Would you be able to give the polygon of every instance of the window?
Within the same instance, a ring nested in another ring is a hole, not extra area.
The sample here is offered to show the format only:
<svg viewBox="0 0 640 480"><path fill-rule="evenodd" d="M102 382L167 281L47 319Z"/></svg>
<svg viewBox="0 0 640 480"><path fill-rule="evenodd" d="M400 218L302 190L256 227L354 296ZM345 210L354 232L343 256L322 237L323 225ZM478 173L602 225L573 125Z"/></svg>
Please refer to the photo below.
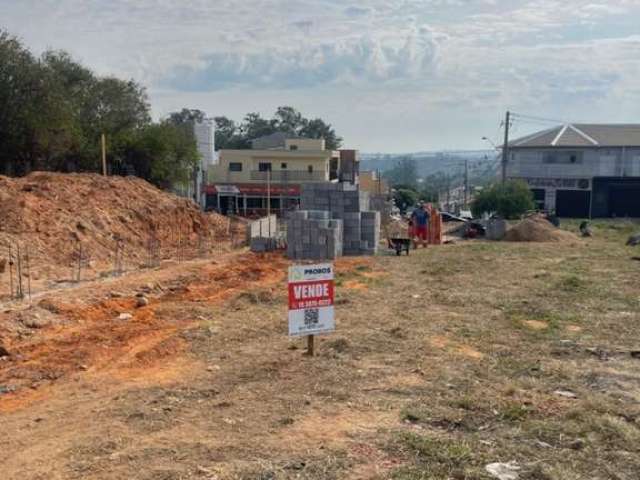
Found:
<svg viewBox="0 0 640 480"><path fill-rule="evenodd" d="M229 165L229 171L232 172L241 172L243 168L241 167L243 166L241 162L230 162Z"/></svg>
<svg viewBox="0 0 640 480"><path fill-rule="evenodd" d="M283 163L285 162L281 163L281 169L285 170L286 168L287 170L287 163Z"/></svg>
<svg viewBox="0 0 640 480"><path fill-rule="evenodd" d="M555 152L543 152L543 163L548 164L578 164L582 163L582 152L576 151L559 151Z"/></svg>
<svg viewBox="0 0 640 480"><path fill-rule="evenodd" d="M272 166L270 162L260 162L258 166L259 171L261 172L265 172L270 171L272 170L271 166Z"/></svg>
<svg viewBox="0 0 640 480"><path fill-rule="evenodd" d="M310 165L308 167L308 173L313 173L313 167L314 166Z"/></svg>
<svg viewBox="0 0 640 480"><path fill-rule="evenodd" d="M291 150L293 151L298 150L298 146L296 145L290 145L289 149L290 147L290 151Z"/></svg>

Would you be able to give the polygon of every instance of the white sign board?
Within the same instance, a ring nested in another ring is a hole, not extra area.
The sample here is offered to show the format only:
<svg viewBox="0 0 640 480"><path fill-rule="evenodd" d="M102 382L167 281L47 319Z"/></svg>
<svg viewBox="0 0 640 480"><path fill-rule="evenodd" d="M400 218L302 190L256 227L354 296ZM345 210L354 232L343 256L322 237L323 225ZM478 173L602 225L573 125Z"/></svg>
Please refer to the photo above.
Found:
<svg viewBox="0 0 640 480"><path fill-rule="evenodd" d="M304 265L289 266L288 288L289 292L289 312L288 316L290 336L303 336L331 332L335 330L334 306L334 269L332 264Z"/></svg>

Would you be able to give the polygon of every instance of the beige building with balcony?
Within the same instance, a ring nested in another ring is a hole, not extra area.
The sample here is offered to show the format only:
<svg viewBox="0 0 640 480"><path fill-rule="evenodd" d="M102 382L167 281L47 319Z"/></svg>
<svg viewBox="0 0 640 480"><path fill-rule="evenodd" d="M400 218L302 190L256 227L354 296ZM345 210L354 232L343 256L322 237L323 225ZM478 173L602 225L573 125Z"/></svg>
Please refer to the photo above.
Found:
<svg viewBox="0 0 640 480"><path fill-rule="evenodd" d="M262 214L270 203L271 210L275 212L294 208L299 202L301 184L307 183L337 181L357 182L358 162L357 153L353 150L327 151L324 139L291 138L280 132L257 139L252 142L252 149L240 150L220 150L218 164L211 166L208 171L208 183L205 188L206 200L206 208L224 213L234 213L242 215Z"/></svg>

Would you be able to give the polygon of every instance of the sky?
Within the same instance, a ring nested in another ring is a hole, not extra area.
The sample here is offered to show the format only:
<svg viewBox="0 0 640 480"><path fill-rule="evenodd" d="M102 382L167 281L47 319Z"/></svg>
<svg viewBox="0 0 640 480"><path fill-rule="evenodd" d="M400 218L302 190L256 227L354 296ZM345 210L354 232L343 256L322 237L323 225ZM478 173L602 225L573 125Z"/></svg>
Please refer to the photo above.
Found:
<svg viewBox="0 0 640 480"><path fill-rule="evenodd" d="M482 149L488 146L484 136L498 144L503 134L499 126L506 110L561 122L640 123L640 0L154 0L0 0L0 27L20 38L37 54L47 49L63 49L100 74L134 79L147 87L155 119L184 107L204 110L210 117L224 115L239 121L248 111L270 116L279 105L292 105L308 117L320 117L332 124L344 139L345 147L371 152L406 152L447 149ZM517 119L512 128L514 137L550 126L550 122Z"/></svg>

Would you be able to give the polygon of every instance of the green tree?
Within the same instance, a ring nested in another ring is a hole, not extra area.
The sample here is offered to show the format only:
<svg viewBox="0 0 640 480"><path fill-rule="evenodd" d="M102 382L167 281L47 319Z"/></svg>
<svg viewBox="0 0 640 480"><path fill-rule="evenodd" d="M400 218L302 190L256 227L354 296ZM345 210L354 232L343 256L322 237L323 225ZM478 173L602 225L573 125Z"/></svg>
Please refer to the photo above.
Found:
<svg viewBox="0 0 640 480"><path fill-rule="evenodd" d="M275 124L275 122L262 118L260 114L255 112L253 112L246 115L242 124L241 129L243 135L248 142L253 139L274 133L277 131Z"/></svg>
<svg viewBox="0 0 640 480"><path fill-rule="evenodd" d="M232 120L224 116L219 116L214 118L215 126L215 150L228 149L246 149L251 147L246 137L242 133L239 126Z"/></svg>
<svg viewBox="0 0 640 480"><path fill-rule="evenodd" d="M178 112L172 112L169 116L168 120L172 123L176 125L201 123L207 120L206 113L198 109L190 109L184 108Z"/></svg>
<svg viewBox="0 0 640 480"><path fill-rule="evenodd" d="M481 191L475 198L471 206L474 216L480 216L486 213L491 214L496 213L503 218L508 219L513 219L518 218L526 212L535 208L533 194L525 182L518 180L511 180L504 183L495 183Z"/></svg>
<svg viewBox="0 0 640 480"><path fill-rule="evenodd" d="M404 185L406 186L399 186L393 190L393 199L396 206L400 209L401 213L405 213L413 208L417 203L420 198L420 194L413 187Z"/></svg>
<svg viewBox="0 0 640 480"><path fill-rule="evenodd" d="M136 131L120 149L120 154L124 160L135 168L136 174L162 188L167 188L174 183L185 183L189 181L194 170L198 166L199 154L193 136L188 134L187 130L168 121L148 125Z"/></svg>
<svg viewBox="0 0 640 480"><path fill-rule="evenodd" d="M276 113L270 123L275 131L287 133L291 135L298 135L307 122L307 120L302 117L301 113L296 110L292 107L286 106L277 107Z"/></svg>
<svg viewBox="0 0 640 480"><path fill-rule="evenodd" d="M271 119L264 118L257 112L248 113L240 124L236 124L233 120L223 116L213 118L216 124L216 149L242 149L251 148L251 140L278 132L282 132L292 136L318 139L323 138L327 149L335 150L340 148L342 144L342 138L337 135L333 127L319 118L307 119L299 112L290 106L280 106Z"/></svg>
<svg viewBox="0 0 640 480"><path fill-rule="evenodd" d="M311 120L305 120L303 126L297 131L298 135L302 137L319 139L323 137L327 149L334 150L341 148L343 139L337 135L335 131L331 125L326 123L321 118L316 118Z"/></svg>
<svg viewBox="0 0 640 480"><path fill-rule="evenodd" d="M14 37L0 29L0 170L9 174L20 174L25 172L34 156L33 146L35 142L34 130L39 122L36 101L42 96L45 86L43 81L41 69L33 55Z"/></svg>

